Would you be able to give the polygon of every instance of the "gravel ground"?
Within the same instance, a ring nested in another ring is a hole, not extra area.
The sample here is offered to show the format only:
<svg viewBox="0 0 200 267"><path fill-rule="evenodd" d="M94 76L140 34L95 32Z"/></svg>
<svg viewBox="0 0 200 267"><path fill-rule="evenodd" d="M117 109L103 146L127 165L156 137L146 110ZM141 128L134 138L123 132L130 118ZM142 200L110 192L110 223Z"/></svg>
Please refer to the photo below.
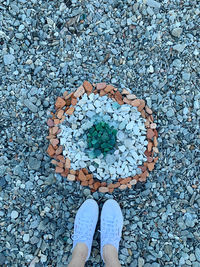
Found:
<svg viewBox="0 0 200 267"><path fill-rule="evenodd" d="M122 266L140 267L179 266L200 266L200 227L198 222L200 214L200 149L200 86L199 43L200 3L196 0L159 0L137 0L99 0L77 1L79 0L51 1L21 0L11 1L7 0L0 3L0 128L1 132L0 155L0 266L27 266L32 260L36 262L35 266L63 266L70 261L73 223L76 211L83 201L90 196L90 191L75 183L64 183L60 177L54 177L53 167L46 153L48 143L45 137L47 133L46 120L57 96L67 89L74 90L86 79L92 82L106 81L121 89L128 88L139 97L147 100L148 105L153 109L159 129L159 142L160 158L146 185L138 184L134 190L124 191L117 191L111 196L94 192L93 196L101 206L107 198L114 197L120 203L124 216L124 230L119 255ZM95 235L92 256L86 266L103 266L99 253L99 231Z"/></svg>

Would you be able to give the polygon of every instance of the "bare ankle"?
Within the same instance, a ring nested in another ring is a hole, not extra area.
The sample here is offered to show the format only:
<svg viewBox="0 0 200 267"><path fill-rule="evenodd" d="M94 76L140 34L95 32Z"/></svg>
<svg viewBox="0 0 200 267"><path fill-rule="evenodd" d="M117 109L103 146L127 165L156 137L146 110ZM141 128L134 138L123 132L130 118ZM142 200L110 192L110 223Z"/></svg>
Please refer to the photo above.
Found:
<svg viewBox="0 0 200 267"><path fill-rule="evenodd" d="M108 244L103 247L103 258L105 262L106 266L110 267L112 266L119 267L121 266L118 258L118 253L117 249L112 245Z"/></svg>

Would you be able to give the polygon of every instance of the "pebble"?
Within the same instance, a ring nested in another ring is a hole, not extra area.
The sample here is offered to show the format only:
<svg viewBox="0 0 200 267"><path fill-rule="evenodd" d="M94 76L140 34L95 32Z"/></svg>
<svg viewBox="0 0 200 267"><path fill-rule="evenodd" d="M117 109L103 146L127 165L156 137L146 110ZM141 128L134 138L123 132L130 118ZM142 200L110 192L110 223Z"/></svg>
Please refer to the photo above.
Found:
<svg viewBox="0 0 200 267"><path fill-rule="evenodd" d="M18 218L19 213L15 210L14 209L11 213L11 219L15 219Z"/></svg>
<svg viewBox="0 0 200 267"><path fill-rule="evenodd" d="M9 65L13 63L15 59L15 57L11 54L7 54L3 56L4 63L5 65Z"/></svg>
<svg viewBox="0 0 200 267"><path fill-rule="evenodd" d="M161 6L162 5L158 2L154 0L147 0L146 2L148 6L159 9Z"/></svg>
<svg viewBox="0 0 200 267"><path fill-rule="evenodd" d="M28 241L29 243L29 238L30 240L29 234L24 234L23 237L23 241L27 243Z"/></svg>
<svg viewBox="0 0 200 267"><path fill-rule="evenodd" d="M175 37L180 37L181 33L182 35L183 29L181 28L174 28L172 31L172 35Z"/></svg>
<svg viewBox="0 0 200 267"><path fill-rule="evenodd" d="M41 161L33 157L30 157L29 160L29 167L34 170L39 170L41 165Z"/></svg>
<svg viewBox="0 0 200 267"><path fill-rule="evenodd" d="M195 250L195 256L197 260L197 262L198 260L200 264L200 248L196 247Z"/></svg>
<svg viewBox="0 0 200 267"><path fill-rule="evenodd" d="M24 100L24 104L31 112L35 113L38 112L38 107L34 104L33 103L26 99Z"/></svg>
<svg viewBox="0 0 200 267"><path fill-rule="evenodd" d="M173 46L173 49L181 53L182 52L183 52L186 46L185 44L177 44Z"/></svg>

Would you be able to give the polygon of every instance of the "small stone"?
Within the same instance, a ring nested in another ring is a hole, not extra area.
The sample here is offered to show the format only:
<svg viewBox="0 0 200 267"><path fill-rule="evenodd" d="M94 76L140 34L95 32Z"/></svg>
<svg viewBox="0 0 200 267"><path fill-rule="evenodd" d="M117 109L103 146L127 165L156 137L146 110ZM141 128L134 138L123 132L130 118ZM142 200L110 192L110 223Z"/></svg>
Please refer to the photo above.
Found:
<svg viewBox="0 0 200 267"><path fill-rule="evenodd" d="M70 181L75 181L75 175L73 174L68 174L67 179Z"/></svg>
<svg viewBox="0 0 200 267"><path fill-rule="evenodd" d="M64 110L59 110L57 114L57 116L60 120L61 119L64 113Z"/></svg>
<svg viewBox="0 0 200 267"><path fill-rule="evenodd" d="M91 166L90 164L89 169L91 172L95 171L95 168L92 164Z"/></svg>
<svg viewBox="0 0 200 267"><path fill-rule="evenodd" d="M69 158L66 158L65 163L65 167L66 169L70 169L71 165L71 162Z"/></svg>
<svg viewBox="0 0 200 267"><path fill-rule="evenodd" d="M107 85L105 84L107 83L101 82L103 83L98 83L96 84L96 88L97 90L101 90L105 89Z"/></svg>
<svg viewBox="0 0 200 267"><path fill-rule="evenodd" d="M181 33L182 35L183 29L181 28L176 28L172 30L172 35L175 37L180 37Z"/></svg>
<svg viewBox="0 0 200 267"><path fill-rule="evenodd" d="M93 89L93 87L91 83L87 81L84 81L83 86L85 88L86 92L87 92L91 93Z"/></svg>
<svg viewBox="0 0 200 267"><path fill-rule="evenodd" d="M48 147L47 152L51 158L55 153L55 151L52 145L50 144Z"/></svg>
<svg viewBox="0 0 200 267"><path fill-rule="evenodd" d="M148 163L147 168L148 166L149 171L152 171L154 169L155 163L151 162L153 163Z"/></svg>
<svg viewBox="0 0 200 267"><path fill-rule="evenodd" d="M60 145L56 150L56 155L60 155L62 153L63 149L62 145L61 147Z"/></svg>
<svg viewBox="0 0 200 267"><path fill-rule="evenodd" d="M9 65L13 63L15 59L15 57L11 54L6 54L5 56L4 54L3 61L4 59L4 64L7 65Z"/></svg>
<svg viewBox="0 0 200 267"><path fill-rule="evenodd" d="M190 79L190 75L191 77L190 73L186 72L183 72L182 75L182 79L186 81L189 81Z"/></svg>
<svg viewBox="0 0 200 267"><path fill-rule="evenodd" d="M55 171L57 173L63 173L64 171L64 169L62 167L56 166Z"/></svg>
<svg viewBox="0 0 200 267"><path fill-rule="evenodd" d="M199 261L200 263L200 248L196 247L195 250L195 254L197 261Z"/></svg>
<svg viewBox="0 0 200 267"><path fill-rule="evenodd" d="M87 188L83 190L83 193L87 198L91 193L90 189Z"/></svg>
<svg viewBox="0 0 200 267"><path fill-rule="evenodd" d="M120 185L119 189L121 190L125 190L127 187L127 185L125 184L121 184L123 185Z"/></svg>
<svg viewBox="0 0 200 267"><path fill-rule="evenodd" d="M107 93L111 92L114 88L114 86L112 85L107 85L105 89L103 90Z"/></svg>
<svg viewBox="0 0 200 267"><path fill-rule="evenodd" d="M36 158L32 157L30 157L29 160L29 165L30 169L37 170L39 169L41 165L41 161Z"/></svg>
<svg viewBox="0 0 200 267"><path fill-rule="evenodd" d="M48 119L47 122L47 124L49 127L53 127L54 125L54 121L52 119Z"/></svg>
<svg viewBox="0 0 200 267"><path fill-rule="evenodd" d="M59 128L56 126L52 128L52 134L54 135L58 132Z"/></svg>
<svg viewBox="0 0 200 267"><path fill-rule="evenodd" d="M145 262L143 258L139 257L138 260L138 267L143 267Z"/></svg>
<svg viewBox="0 0 200 267"><path fill-rule="evenodd" d="M78 179L78 180L82 181L86 181L87 180L85 175L81 169L79 172Z"/></svg>
<svg viewBox="0 0 200 267"><path fill-rule="evenodd" d="M99 187L99 192L101 193L105 193L109 192L109 188L107 187Z"/></svg>
<svg viewBox="0 0 200 267"><path fill-rule="evenodd" d="M74 107L70 107L66 112L67 115L72 115L75 109Z"/></svg>
<svg viewBox="0 0 200 267"><path fill-rule="evenodd" d="M170 118L174 116L174 110L171 108L169 108L166 114L168 118L169 117Z"/></svg>
<svg viewBox="0 0 200 267"><path fill-rule="evenodd" d="M0 253L0 266L4 266L5 262L6 262L6 258L3 253Z"/></svg>
<svg viewBox="0 0 200 267"><path fill-rule="evenodd" d="M151 109L146 105L145 108L146 112L151 115L153 113Z"/></svg>
<svg viewBox="0 0 200 267"><path fill-rule="evenodd" d="M37 106L30 101L26 99L24 101L24 105L31 111L34 113L36 113L38 110Z"/></svg>
<svg viewBox="0 0 200 267"><path fill-rule="evenodd" d="M129 95L131 93L126 89L124 88L122 91L122 95Z"/></svg>
<svg viewBox="0 0 200 267"><path fill-rule="evenodd" d="M75 98L79 98L81 96L85 93L85 90L83 86L81 86L75 91L74 96Z"/></svg>
<svg viewBox="0 0 200 267"><path fill-rule="evenodd" d="M59 140L57 139L50 139L50 143L51 143L53 147L54 145L54 147L59 144Z"/></svg>
<svg viewBox="0 0 200 267"><path fill-rule="evenodd" d="M153 130L152 129L148 129L147 132L147 137L148 139L152 139L155 134Z"/></svg>
<svg viewBox="0 0 200 267"><path fill-rule="evenodd" d="M159 9L161 5L160 3L154 0L147 0L146 2L148 6Z"/></svg>
<svg viewBox="0 0 200 267"><path fill-rule="evenodd" d="M132 101L131 104L133 107L139 107L140 105L140 100L138 99L136 99Z"/></svg>
<svg viewBox="0 0 200 267"><path fill-rule="evenodd" d="M18 216L18 212L15 210L14 209L11 213L11 219L16 219Z"/></svg>
<svg viewBox="0 0 200 267"><path fill-rule="evenodd" d="M27 243L27 241L28 243L30 238L29 234L24 234L23 237L23 241Z"/></svg>
<svg viewBox="0 0 200 267"><path fill-rule="evenodd" d="M133 100L137 98L136 95L132 94L129 94L125 97L129 100Z"/></svg>
<svg viewBox="0 0 200 267"><path fill-rule="evenodd" d="M150 126L151 129L156 129L157 125L156 123L151 123Z"/></svg>
<svg viewBox="0 0 200 267"><path fill-rule="evenodd" d="M60 97L58 97L55 104L56 109L61 108L63 108L66 104L65 100Z"/></svg>
<svg viewBox="0 0 200 267"><path fill-rule="evenodd" d="M174 45L173 48L175 50L179 52L183 52L186 46L185 44L176 44L178 45Z"/></svg>

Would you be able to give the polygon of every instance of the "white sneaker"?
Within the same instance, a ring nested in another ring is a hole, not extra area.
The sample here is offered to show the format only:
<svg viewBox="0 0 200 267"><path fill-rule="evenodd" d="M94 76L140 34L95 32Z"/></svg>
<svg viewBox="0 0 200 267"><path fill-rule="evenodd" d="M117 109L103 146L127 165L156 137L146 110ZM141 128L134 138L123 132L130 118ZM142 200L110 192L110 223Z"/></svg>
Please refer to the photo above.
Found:
<svg viewBox="0 0 200 267"><path fill-rule="evenodd" d="M94 234L98 218L99 210L99 208L97 202L92 199L87 199L81 206L77 212L75 219L74 225L73 244L73 250L77 243L84 243L87 245L88 249L88 255L86 261L87 261L89 257L91 252L91 248Z"/></svg>
<svg viewBox="0 0 200 267"><path fill-rule="evenodd" d="M108 244L113 245L117 250L118 252L119 246L119 242L120 242L123 225L123 217L121 209L119 205L115 200L109 199L104 203L101 214L101 255L103 260L103 247Z"/></svg>

